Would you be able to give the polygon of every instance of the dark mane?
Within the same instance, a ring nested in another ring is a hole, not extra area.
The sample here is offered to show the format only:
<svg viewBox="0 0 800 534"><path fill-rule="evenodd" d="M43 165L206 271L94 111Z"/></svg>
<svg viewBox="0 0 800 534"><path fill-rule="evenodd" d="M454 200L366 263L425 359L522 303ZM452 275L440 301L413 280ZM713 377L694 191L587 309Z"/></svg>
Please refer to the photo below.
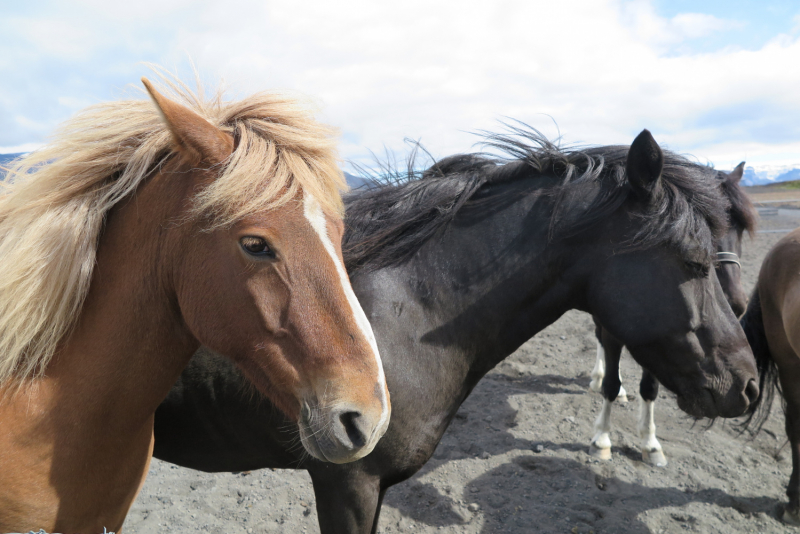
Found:
<svg viewBox="0 0 800 534"><path fill-rule="evenodd" d="M421 173L409 172L392 180L375 180L370 188L360 190L346 198L346 231L343 247L346 266L352 271L359 268L376 269L401 263L407 259L441 228L449 223L477 192L486 186L526 178L542 177L541 187L530 189L552 200L549 233L551 241L572 237L590 229L630 201L632 214L639 220L638 231L625 246L629 248L646 248L667 242L682 250L687 235L695 237L711 256L717 240L726 229L728 203L723 196L714 170L667 151L660 189L646 206L636 200L625 174L628 146L605 146L583 149L561 149L534 129L509 126L507 134L488 134L484 145L501 151L503 157L494 157L483 153L457 155L442 159Z"/></svg>

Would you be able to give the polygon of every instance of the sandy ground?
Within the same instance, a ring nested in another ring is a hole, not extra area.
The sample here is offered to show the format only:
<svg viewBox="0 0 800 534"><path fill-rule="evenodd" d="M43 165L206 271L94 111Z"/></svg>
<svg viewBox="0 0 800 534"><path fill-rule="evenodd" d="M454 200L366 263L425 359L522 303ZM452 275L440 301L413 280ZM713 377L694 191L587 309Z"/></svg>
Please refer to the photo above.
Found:
<svg viewBox="0 0 800 534"><path fill-rule="evenodd" d="M613 460L599 463L586 453L602 398L587 388L595 354L595 341L590 316L572 311L524 345L484 379L465 402L431 460L415 477L388 490L378 532L461 533L683 533L800 532L777 520L792 466L777 402L770 422L754 441L739 435L733 422L720 420L710 428L694 423L678 409L671 394L663 391L656 407L657 433L670 463L663 469L642 464L636 428L640 370L629 356L623 356L621 372L632 401L614 406ZM246 474L205 474L153 460L148 479L125 524L125 534L160 532L318 532L311 481L305 472L267 469ZM800 226L799 213L764 215L757 239L745 243L743 266L747 290L753 287L762 258L772 245L786 233L781 230Z"/></svg>

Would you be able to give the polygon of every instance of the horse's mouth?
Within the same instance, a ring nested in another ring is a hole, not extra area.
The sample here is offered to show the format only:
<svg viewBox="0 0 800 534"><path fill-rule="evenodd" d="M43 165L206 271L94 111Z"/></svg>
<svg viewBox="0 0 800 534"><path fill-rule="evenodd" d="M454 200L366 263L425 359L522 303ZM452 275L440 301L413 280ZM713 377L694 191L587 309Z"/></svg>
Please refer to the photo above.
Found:
<svg viewBox="0 0 800 534"><path fill-rule="evenodd" d="M315 434L303 414L298 422L298 426L301 442L306 451L313 457L318 460L326 462L331 462L324 454L316 439Z"/></svg>
<svg viewBox="0 0 800 534"><path fill-rule="evenodd" d="M704 418L715 418L720 415L715 396L710 388L702 387L697 394L689 395L682 393L677 395L677 404L680 409L689 415L697 419Z"/></svg>
<svg viewBox="0 0 800 534"><path fill-rule="evenodd" d="M677 400L679 408L691 416L697 418L715 418L719 417L728 418L737 417L745 413L748 406L748 402L736 402L732 395L724 395L709 387L704 387L700 389L701 393L692 395L678 395Z"/></svg>

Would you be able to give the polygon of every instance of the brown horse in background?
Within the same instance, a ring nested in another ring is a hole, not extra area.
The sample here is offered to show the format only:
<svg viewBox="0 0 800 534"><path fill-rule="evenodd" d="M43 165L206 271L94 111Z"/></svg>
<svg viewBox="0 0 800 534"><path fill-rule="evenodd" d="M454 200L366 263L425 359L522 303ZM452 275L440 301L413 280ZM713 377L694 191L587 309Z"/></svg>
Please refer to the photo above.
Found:
<svg viewBox="0 0 800 534"><path fill-rule="evenodd" d="M0 429L0 532L55 531L64 533L118 531L145 478L152 451L153 414L199 345L208 345L235 362L252 384L294 421L305 450L317 459L341 464L367 455L387 428L390 411L388 392L373 332L344 272L341 249L344 180L338 168L334 136L291 99L262 93L237 102L205 101L179 83L164 80L179 102L166 98L143 79L155 105L145 100L115 102L92 107L67 123L53 143L14 166L0 201Z"/></svg>
<svg viewBox="0 0 800 534"><path fill-rule="evenodd" d="M760 429L768 417L776 390L783 395L786 431L791 445L793 469L787 489L789 504L784 510L783 521L795 525L800 525L800 229L796 229L784 237L769 251L762 264L757 284L745 314L741 322L755 355L760 375L761 395L758 402L753 405L747 424Z"/></svg>

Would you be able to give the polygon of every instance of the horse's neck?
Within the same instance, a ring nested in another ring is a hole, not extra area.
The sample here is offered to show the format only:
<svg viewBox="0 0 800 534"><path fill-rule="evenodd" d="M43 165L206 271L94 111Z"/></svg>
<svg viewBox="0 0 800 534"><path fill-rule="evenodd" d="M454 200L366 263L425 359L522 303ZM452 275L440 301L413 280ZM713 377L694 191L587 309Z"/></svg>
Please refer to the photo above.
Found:
<svg viewBox="0 0 800 534"><path fill-rule="evenodd" d="M8 497L21 507L23 516L41 518L48 531L57 524L90 525L102 520L107 524L120 523L147 469L151 450L153 413L198 345L180 322L180 316L166 289L169 266L155 258L163 235L164 214L153 210L148 197L155 191L142 187L135 197L112 210L99 244L92 281L77 324L68 337L61 342L44 375L15 391L7 386L0 410L5 432L0 433L0 450L16 461L0 465L0 487L24 475L32 488L45 488L37 498L21 495ZM0 505L8 495L0 493ZM64 523L50 523L56 517Z"/></svg>
<svg viewBox="0 0 800 534"><path fill-rule="evenodd" d="M548 202L532 203L532 199L523 199L499 214L487 218L473 229L454 226L448 229L442 241L431 245L425 253L430 254L427 266L417 266L420 280L431 271L428 266L433 264L434 280L428 280L428 288L449 287L454 290L437 294L428 332L422 336L422 342L455 343L470 361L472 369L486 372L535 334L553 322L574 305L575 292L579 284L570 268L572 260L568 247L550 243L548 232L550 212ZM475 249L471 250L468 243L475 243Z"/></svg>
<svg viewBox="0 0 800 534"><path fill-rule="evenodd" d="M131 199L112 210L100 241L92 283L75 330L60 350L56 360L47 370L47 376L69 391L72 399L79 392L84 396L84 415L92 414L92 406L101 403L118 411L115 417L121 425L127 417L134 424L150 415L164 397L195 349L196 343L181 322L180 315L167 287L170 282L172 265L162 251L170 246L168 234L169 212L159 200L164 194L165 184L147 184Z"/></svg>
<svg viewBox="0 0 800 534"><path fill-rule="evenodd" d="M197 346L180 321L180 316L165 287L170 267L158 256L163 246L166 208L156 200L164 194L162 186L141 187L135 196L112 209L99 244L91 285L75 328L60 344L42 379L35 379L36 387L23 390L19 402L42 407L42 420L32 424L51 429L53 439L62 444L79 439L80 433L100 429L114 438L145 426Z"/></svg>
<svg viewBox="0 0 800 534"><path fill-rule="evenodd" d="M372 322L383 351L386 346L392 353L387 359L405 359L433 381L445 380L455 387L472 387L484 374L535 334L553 322L567 310L576 306L581 283L571 269L569 247L549 244L547 237L549 217L548 203L535 204L533 198L523 198L501 211L472 223L460 219L426 243L411 260L399 266L354 278L354 284Z"/></svg>

